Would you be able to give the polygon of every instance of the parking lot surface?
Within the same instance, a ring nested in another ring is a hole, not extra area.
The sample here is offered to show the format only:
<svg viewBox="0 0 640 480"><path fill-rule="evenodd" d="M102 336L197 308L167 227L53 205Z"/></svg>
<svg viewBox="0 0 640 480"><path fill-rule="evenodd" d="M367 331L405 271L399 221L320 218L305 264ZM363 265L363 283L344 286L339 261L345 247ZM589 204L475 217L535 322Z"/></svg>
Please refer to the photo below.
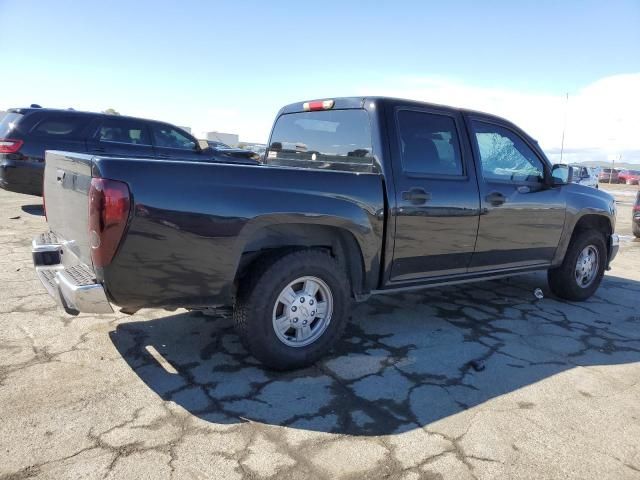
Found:
<svg viewBox="0 0 640 480"><path fill-rule="evenodd" d="M374 297L355 308L346 335L332 355L312 368L290 373L265 371L240 345L229 319L179 311L144 310L135 315L68 316L56 306L37 280L31 264L30 240L47 228L39 198L0 191L0 236L3 252L0 261L0 479L98 479L382 478L403 479L438 478L625 479L640 478L640 243L630 236L631 195L618 192L619 220L617 230L624 236L621 251L595 297L585 303L571 303L552 298L543 273L400 295ZM532 292L540 287L546 296L539 300Z"/></svg>

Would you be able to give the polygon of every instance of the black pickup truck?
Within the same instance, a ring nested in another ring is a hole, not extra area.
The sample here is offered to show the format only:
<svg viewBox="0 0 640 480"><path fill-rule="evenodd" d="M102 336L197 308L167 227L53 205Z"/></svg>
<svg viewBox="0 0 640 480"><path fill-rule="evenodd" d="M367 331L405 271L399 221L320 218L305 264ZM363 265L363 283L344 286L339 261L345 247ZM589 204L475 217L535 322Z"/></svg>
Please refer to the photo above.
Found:
<svg viewBox="0 0 640 480"><path fill-rule="evenodd" d="M342 98L291 104L278 112L262 166L118 158L54 151L46 152L45 201L50 231L33 239L33 262L44 285L68 313L108 313L117 304L126 313L145 307L204 309L214 307L233 307L237 331L250 351L265 364L278 370L306 366L322 356L343 332L352 300L361 301L373 294L489 279L547 269L550 287L558 297L582 301L594 293L618 248L613 197L601 191L571 183L571 168L550 163L534 139L505 119L483 113L390 98Z"/></svg>

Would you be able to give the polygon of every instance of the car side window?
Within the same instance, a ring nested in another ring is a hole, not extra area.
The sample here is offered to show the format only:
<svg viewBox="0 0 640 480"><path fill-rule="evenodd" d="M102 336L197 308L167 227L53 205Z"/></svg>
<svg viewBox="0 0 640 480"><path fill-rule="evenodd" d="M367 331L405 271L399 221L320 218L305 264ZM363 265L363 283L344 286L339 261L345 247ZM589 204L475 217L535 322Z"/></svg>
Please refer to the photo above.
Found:
<svg viewBox="0 0 640 480"><path fill-rule="evenodd" d="M511 130L498 125L474 120L472 126L480 157L483 177L488 180L504 181L517 183L522 182L541 182L544 178L544 164L540 159L521 137Z"/></svg>
<svg viewBox="0 0 640 480"><path fill-rule="evenodd" d="M80 133L86 125L86 118L75 115L56 115L52 116L48 116L34 127L32 131L33 134L39 136L48 136L58 138L74 138L79 137Z"/></svg>
<svg viewBox="0 0 640 480"><path fill-rule="evenodd" d="M168 125L156 124L152 124L151 128L155 144L158 147L170 148L188 150L194 150L196 147L196 143L193 139L177 129Z"/></svg>
<svg viewBox="0 0 640 480"><path fill-rule="evenodd" d="M132 121L124 119L110 119L102 122L98 128L96 135L97 140L101 142L121 143L128 144L149 146L151 144L147 130L143 122Z"/></svg>
<svg viewBox="0 0 640 480"><path fill-rule="evenodd" d="M460 150L460 144L454 118L444 115L408 110L398 110L397 117L402 155L403 170L408 173L414 173L426 175L450 175L459 176L463 175L463 168Z"/></svg>

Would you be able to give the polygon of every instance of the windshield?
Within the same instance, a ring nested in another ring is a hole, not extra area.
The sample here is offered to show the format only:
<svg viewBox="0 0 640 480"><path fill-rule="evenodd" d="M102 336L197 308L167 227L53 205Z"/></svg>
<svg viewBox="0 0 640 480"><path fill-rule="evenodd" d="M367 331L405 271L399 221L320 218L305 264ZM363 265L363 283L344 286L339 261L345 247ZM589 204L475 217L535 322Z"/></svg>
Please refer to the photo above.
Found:
<svg viewBox="0 0 640 480"><path fill-rule="evenodd" d="M7 138L12 130L16 127L19 121L23 116L22 114L10 112L3 116L0 120L0 138Z"/></svg>

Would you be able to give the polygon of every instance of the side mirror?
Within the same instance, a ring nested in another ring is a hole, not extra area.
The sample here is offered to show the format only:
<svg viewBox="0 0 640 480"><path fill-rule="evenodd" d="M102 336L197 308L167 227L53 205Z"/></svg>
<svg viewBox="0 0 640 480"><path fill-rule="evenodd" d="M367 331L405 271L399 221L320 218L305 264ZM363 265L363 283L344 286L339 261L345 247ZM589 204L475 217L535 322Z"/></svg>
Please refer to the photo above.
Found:
<svg viewBox="0 0 640 480"><path fill-rule="evenodd" d="M205 140L198 140L197 143L199 150L202 151L207 149L210 148L208 142Z"/></svg>
<svg viewBox="0 0 640 480"><path fill-rule="evenodd" d="M563 164L557 164L553 166L551 172L551 186L557 186L566 185L571 183L573 175L573 169L571 166Z"/></svg>

